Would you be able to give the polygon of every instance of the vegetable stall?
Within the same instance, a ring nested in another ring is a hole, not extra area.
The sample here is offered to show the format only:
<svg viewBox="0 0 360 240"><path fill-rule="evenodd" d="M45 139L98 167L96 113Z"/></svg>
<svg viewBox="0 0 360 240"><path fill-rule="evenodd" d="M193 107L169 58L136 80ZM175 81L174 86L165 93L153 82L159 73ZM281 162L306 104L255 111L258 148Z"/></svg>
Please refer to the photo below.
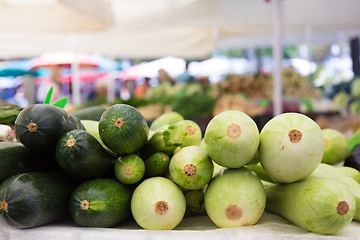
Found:
<svg viewBox="0 0 360 240"><path fill-rule="evenodd" d="M225 110L210 119L203 133L198 124L175 111L162 114L149 123L138 109L126 104L116 104L93 111L100 117L96 120L83 119L89 116L64 111L67 99L61 99L50 105L51 90L45 103L31 105L19 111L13 123L17 141L4 142L0 143L2 162L0 193L1 233L5 238L38 239L61 239L65 237L81 239L118 239L128 236L137 239L151 238L198 239L225 237L268 238L286 239L300 237L330 239L334 237L347 238L356 236L360 230L358 223L360 214L360 174L359 169L341 166L357 160L356 146L360 144L359 137L355 134L350 141L340 132L334 129L323 129L312 119L301 113L285 113L272 118L260 130L252 117L240 110Z"/></svg>

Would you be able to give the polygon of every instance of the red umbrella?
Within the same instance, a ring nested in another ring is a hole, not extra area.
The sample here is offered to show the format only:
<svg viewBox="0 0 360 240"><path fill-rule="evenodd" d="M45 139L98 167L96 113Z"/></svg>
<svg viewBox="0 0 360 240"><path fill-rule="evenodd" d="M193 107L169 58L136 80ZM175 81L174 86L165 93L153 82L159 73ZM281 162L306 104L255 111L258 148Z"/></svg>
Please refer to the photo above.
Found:
<svg viewBox="0 0 360 240"><path fill-rule="evenodd" d="M72 63L76 60L79 65L80 68L95 68L99 66L98 64L93 58L90 54L82 53L78 53L76 56L74 52L54 52L52 53L45 53L37 57L32 60L32 69L43 67L52 67L56 66L64 68L70 68Z"/></svg>

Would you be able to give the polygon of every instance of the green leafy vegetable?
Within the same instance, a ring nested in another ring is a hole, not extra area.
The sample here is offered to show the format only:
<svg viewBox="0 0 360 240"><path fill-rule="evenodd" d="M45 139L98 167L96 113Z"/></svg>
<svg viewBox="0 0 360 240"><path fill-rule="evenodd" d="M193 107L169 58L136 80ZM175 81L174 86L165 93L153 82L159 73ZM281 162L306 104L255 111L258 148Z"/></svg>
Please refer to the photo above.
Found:
<svg viewBox="0 0 360 240"><path fill-rule="evenodd" d="M56 100L56 101L52 103L52 105L62 108L64 108L66 105L68 101L68 97L62 97ZM50 102L53 92L53 86L51 86L48 92L44 101L44 104L50 104Z"/></svg>
<svg viewBox="0 0 360 240"><path fill-rule="evenodd" d="M48 92L44 101L45 104L50 104L51 97L53 92L53 87L52 85Z"/></svg>

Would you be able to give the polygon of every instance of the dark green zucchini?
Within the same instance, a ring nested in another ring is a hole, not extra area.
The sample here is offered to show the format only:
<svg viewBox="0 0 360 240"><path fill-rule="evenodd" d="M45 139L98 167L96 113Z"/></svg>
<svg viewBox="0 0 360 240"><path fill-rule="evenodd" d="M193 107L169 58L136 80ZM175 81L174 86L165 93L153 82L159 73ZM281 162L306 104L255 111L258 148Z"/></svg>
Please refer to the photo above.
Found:
<svg viewBox="0 0 360 240"><path fill-rule="evenodd" d="M169 169L170 158L169 157L166 153L161 152L157 152L152 155L147 159L145 161L145 176L146 178L158 176L165 176Z"/></svg>
<svg viewBox="0 0 360 240"><path fill-rule="evenodd" d="M11 225L17 228L30 228L39 226L62 219L69 215L68 210L68 205L71 194L76 187L76 183L61 171L57 172L37 173L24 173L13 176L4 181L0 186L0 212L2 217Z"/></svg>
<svg viewBox="0 0 360 240"><path fill-rule="evenodd" d="M71 197L69 206L71 215L76 223L82 226L93 227L113 227L120 223L130 215L130 204L132 192L128 187L115 180L104 178L100 179L95 179L83 183L75 189Z"/></svg>
<svg viewBox="0 0 360 240"><path fill-rule="evenodd" d="M108 148L114 152L121 155L134 153L139 150L144 146L147 141L149 130L147 123L145 119L141 113L135 108L129 105L123 104L115 104L107 109L103 114L99 122L99 132L101 139Z"/></svg>
<svg viewBox="0 0 360 240"><path fill-rule="evenodd" d="M85 130L72 130L61 136L57 143L56 150L56 159L61 168L70 175L78 179L87 180L107 176L110 172L110 166L112 168L112 164L113 160L111 155L105 150L96 138Z"/></svg>
<svg viewBox="0 0 360 240"><path fill-rule="evenodd" d="M79 120L69 114L64 110L55 106L47 104L35 104L27 107L20 112L15 122L15 132L20 142L33 151L38 151L42 152L47 151L54 151L57 140L66 132L75 129L84 129Z"/></svg>
<svg viewBox="0 0 360 240"><path fill-rule="evenodd" d="M99 105L101 106L96 106L88 107L81 109L71 113L71 114L81 120L90 120L99 121L103 112L108 108L104 106Z"/></svg>
<svg viewBox="0 0 360 240"><path fill-rule="evenodd" d="M48 154L44 153L33 152L27 149L24 145L20 143L8 142L0 142L0 182L14 175L21 173L37 171L48 171L56 169L57 165L55 159L55 154L53 155Z"/></svg>

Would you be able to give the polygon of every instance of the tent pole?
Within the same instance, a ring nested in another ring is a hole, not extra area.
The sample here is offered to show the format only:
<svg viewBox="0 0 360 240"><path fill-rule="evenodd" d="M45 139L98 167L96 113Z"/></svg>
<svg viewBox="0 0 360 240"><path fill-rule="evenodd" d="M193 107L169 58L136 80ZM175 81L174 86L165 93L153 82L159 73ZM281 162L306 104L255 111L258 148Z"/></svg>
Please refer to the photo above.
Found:
<svg viewBox="0 0 360 240"><path fill-rule="evenodd" d="M281 0L273 0L273 56L274 62L273 77L274 75L273 82L274 85L273 90L273 115L276 116L283 112L282 101L283 101L282 96L282 45L281 38L282 34L281 23L282 16L281 11Z"/></svg>
<svg viewBox="0 0 360 240"><path fill-rule="evenodd" d="M72 87L72 101L74 105L80 105L81 103L80 81L79 78L79 71L78 52L77 39L77 35L76 33L72 33L71 36L72 50L74 55L74 59L71 65L72 79L71 85Z"/></svg>

